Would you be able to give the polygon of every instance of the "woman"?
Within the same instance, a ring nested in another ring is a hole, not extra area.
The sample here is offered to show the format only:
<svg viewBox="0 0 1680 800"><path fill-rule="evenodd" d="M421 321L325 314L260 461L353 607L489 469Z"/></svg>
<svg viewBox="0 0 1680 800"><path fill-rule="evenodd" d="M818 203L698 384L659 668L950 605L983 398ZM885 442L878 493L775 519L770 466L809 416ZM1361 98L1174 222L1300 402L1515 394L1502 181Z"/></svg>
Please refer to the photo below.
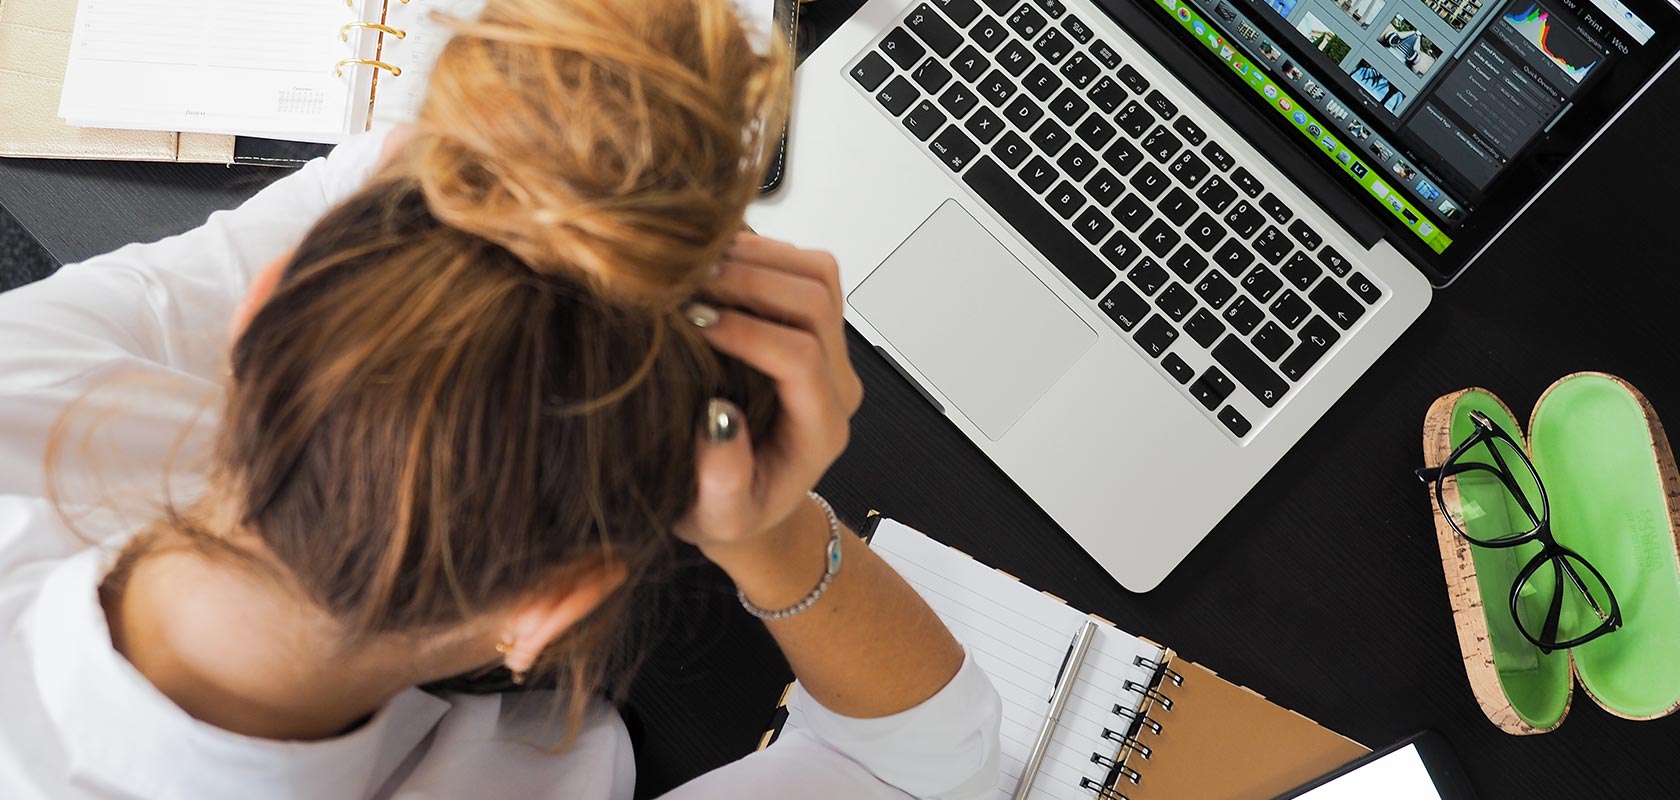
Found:
<svg viewBox="0 0 1680 800"><path fill-rule="evenodd" d="M997 784L998 697L919 596L806 494L842 449L861 391L844 349L839 282L832 258L736 232L762 169L762 120L776 120L787 89L785 52L757 53L724 0L498 0L445 51L422 122L411 136L356 140L189 234L97 258L0 298L0 797L630 797L634 779L625 728L602 697L623 686L638 592L686 541L735 579L743 605L766 620L802 684L809 728L675 791L673 797L979 797ZM505 668L531 692L471 697L415 688ZM161 510L136 518L134 497L160 498Z"/></svg>

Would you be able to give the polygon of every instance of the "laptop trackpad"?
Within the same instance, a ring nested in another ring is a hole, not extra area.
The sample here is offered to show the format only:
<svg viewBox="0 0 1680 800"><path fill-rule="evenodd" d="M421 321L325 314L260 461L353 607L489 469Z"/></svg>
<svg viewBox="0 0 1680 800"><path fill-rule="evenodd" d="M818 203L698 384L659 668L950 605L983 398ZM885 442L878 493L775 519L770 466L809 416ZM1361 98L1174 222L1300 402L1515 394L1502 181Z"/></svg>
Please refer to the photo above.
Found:
<svg viewBox="0 0 1680 800"><path fill-rule="evenodd" d="M1090 349L1098 335L954 200L948 200L849 296L853 307L992 440L1000 440L1022 415Z"/></svg>

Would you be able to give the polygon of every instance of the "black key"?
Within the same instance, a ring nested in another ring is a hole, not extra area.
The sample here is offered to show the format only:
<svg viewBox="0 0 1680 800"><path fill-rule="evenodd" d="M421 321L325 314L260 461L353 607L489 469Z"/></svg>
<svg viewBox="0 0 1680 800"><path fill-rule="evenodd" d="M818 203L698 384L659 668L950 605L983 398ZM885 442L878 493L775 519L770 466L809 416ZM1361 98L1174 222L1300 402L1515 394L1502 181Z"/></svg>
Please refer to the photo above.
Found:
<svg viewBox="0 0 1680 800"><path fill-rule="evenodd" d="M1366 307L1335 282L1326 280L1320 283L1309 295L1314 304L1324 311L1331 320L1344 330L1350 329L1363 313Z"/></svg>
<svg viewBox="0 0 1680 800"><path fill-rule="evenodd" d="M1089 48L1090 52L1109 69L1118 69L1121 64L1121 59L1118 53L1111 47L1101 40L1096 40Z"/></svg>
<svg viewBox="0 0 1680 800"><path fill-rule="evenodd" d="M893 62L903 69L910 69L925 55L926 50L905 28L897 27L884 38L879 47Z"/></svg>
<svg viewBox="0 0 1680 800"><path fill-rule="evenodd" d="M1171 345L1178 335L1178 331L1160 315L1152 315L1134 335L1134 339L1145 351L1154 357L1160 357Z"/></svg>
<svg viewBox="0 0 1680 800"><path fill-rule="evenodd" d="M1071 126L1076 124L1086 113L1090 108L1089 104L1071 89L1064 88L1049 105L1050 111L1065 124ZM1091 115L1100 120L1096 115Z"/></svg>
<svg viewBox="0 0 1680 800"><path fill-rule="evenodd" d="M1253 343L1268 359L1275 361L1283 355L1292 344L1291 340L1287 332L1272 321L1267 321L1253 338Z"/></svg>
<svg viewBox="0 0 1680 800"><path fill-rule="evenodd" d="M1156 204L1159 211L1176 225L1183 225L1197 212L1198 207L1195 201L1181 189L1175 187Z"/></svg>
<svg viewBox="0 0 1680 800"><path fill-rule="evenodd" d="M1186 283L1194 282L1207 267L1208 263L1206 259L1189 244L1179 246L1166 261L1166 265Z"/></svg>
<svg viewBox="0 0 1680 800"><path fill-rule="evenodd" d="M1274 226L1269 225L1253 240L1252 244L1257 254L1273 265L1278 264L1293 248L1293 244Z"/></svg>
<svg viewBox="0 0 1680 800"><path fill-rule="evenodd" d="M1240 438L1246 435L1251 429L1251 425L1234 407L1228 406L1219 412L1218 419L1236 436Z"/></svg>
<svg viewBox="0 0 1680 800"><path fill-rule="evenodd" d="M876 94L876 98L885 109L892 115L896 117L900 115L914 103L919 96L918 90L903 76L897 76L888 85Z"/></svg>
<svg viewBox="0 0 1680 800"><path fill-rule="evenodd" d="M1134 189L1147 200L1156 200L1169 186L1168 179L1161 171L1152 164L1146 164L1130 177L1130 182Z"/></svg>
<svg viewBox="0 0 1680 800"><path fill-rule="evenodd" d="M1214 367L1209 367L1190 387L1190 393L1209 410L1217 408L1228 398L1235 388L1230 379Z"/></svg>
<svg viewBox="0 0 1680 800"><path fill-rule="evenodd" d="M1145 99L1146 104L1164 119L1170 119L1178 114L1178 107L1157 90L1149 92Z"/></svg>
<svg viewBox="0 0 1680 800"><path fill-rule="evenodd" d="M1063 179L1047 196L1046 200L1050 208L1063 219L1070 219L1087 204L1087 200L1074 184Z"/></svg>
<svg viewBox="0 0 1680 800"><path fill-rule="evenodd" d="M998 46L1008 39L1007 31L997 19L990 17L985 17L969 31L970 38L983 50L988 53L996 50Z"/></svg>
<svg viewBox="0 0 1680 800"><path fill-rule="evenodd" d="M930 144L930 150L947 167L955 172L959 172L969 164L980 152L980 147L962 131L959 126L951 125L943 130Z"/></svg>
<svg viewBox="0 0 1680 800"><path fill-rule="evenodd" d="M1194 376L1194 371L1176 353L1168 353L1162 360L1163 365L1174 379L1182 385L1188 383Z"/></svg>
<svg viewBox="0 0 1680 800"><path fill-rule="evenodd" d="M1225 230L1215 218L1206 212L1201 212L1197 217L1186 229L1186 233L1190 240L1203 250L1212 252L1215 247L1225 236Z"/></svg>
<svg viewBox="0 0 1680 800"><path fill-rule="evenodd" d="M1056 267L1068 280L1089 298L1094 298L1114 279L1114 272L1082 242L1064 227L1062 222L1045 210L1039 200L1023 190L1017 180L989 157L981 156L963 176L964 182Z"/></svg>
<svg viewBox="0 0 1680 800"><path fill-rule="evenodd" d="M1253 176L1246 168L1238 167L1231 175L1234 184L1251 198L1257 197L1263 192L1263 188L1258 179Z"/></svg>
<svg viewBox="0 0 1680 800"><path fill-rule="evenodd" d="M1179 242L1181 238L1177 232L1163 220L1157 218L1144 230L1141 238L1144 245L1158 257L1165 257Z"/></svg>
<svg viewBox="0 0 1680 800"><path fill-rule="evenodd" d="M1181 117L1173 122L1173 127L1191 147L1200 146L1206 139L1206 133L1190 119L1186 117Z"/></svg>
<svg viewBox="0 0 1680 800"><path fill-rule="evenodd" d="M946 123L947 117L930 101L924 99L917 104L916 108L902 119L903 125L919 140L926 141Z"/></svg>
<svg viewBox="0 0 1680 800"><path fill-rule="evenodd" d="M1339 277L1345 277L1351 268L1350 262L1337 251L1330 247L1325 247L1318 254L1319 260L1334 274Z"/></svg>
<svg viewBox="0 0 1680 800"><path fill-rule="evenodd" d="M1213 164L1215 168L1222 172L1229 170L1234 164L1234 160L1225 149L1215 142L1209 142L1203 149L1204 156Z"/></svg>
<svg viewBox="0 0 1680 800"><path fill-rule="evenodd" d="M1283 286L1283 282L1277 275L1264 265L1256 264L1241 280L1242 286L1261 304L1267 303Z"/></svg>
<svg viewBox="0 0 1680 800"><path fill-rule="evenodd" d="M906 25L931 48L942 56L949 56L956 51L963 41L963 36L925 2L916 6L906 17Z"/></svg>
<svg viewBox="0 0 1680 800"><path fill-rule="evenodd" d="M1139 137L1154 124L1155 118L1150 112L1134 100L1127 103L1116 117L1116 122L1120 128L1134 138Z"/></svg>
<svg viewBox="0 0 1680 800"><path fill-rule="evenodd" d="M1230 371L1235 380L1243 386L1269 408L1274 406L1288 390L1288 385L1266 364L1259 359L1240 338L1233 335L1225 338L1213 351L1216 361Z"/></svg>
<svg viewBox="0 0 1680 800"><path fill-rule="evenodd" d="M1069 37L1058 29L1050 28L1044 32L1034 44L1034 48L1046 59L1053 64L1057 64L1071 52L1075 45Z"/></svg>
<svg viewBox="0 0 1680 800"><path fill-rule="evenodd" d="M951 60L951 67L968 82L976 82L990 66L990 62L983 53L972 45L968 45Z"/></svg>
<svg viewBox="0 0 1680 800"><path fill-rule="evenodd" d="M1043 115L1042 110L1035 104L1030 101L1026 96L1022 95L1015 98L1006 108L1003 113L1004 118L1020 131L1027 132Z"/></svg>
<svg viewBox="0 0 1680 800"><path fill-rule="evenodd" d="M1183 143L1164 125L1156 125L1142 141L1142 148L1159 162L1165 164L1183 147Z"/></svg>
<svg viewBox="0 0 1680 800"><path fill-rule="evenodd" d="M1381 289L1361 273L1355 273L1348 283L1353 292L1368 304L1374 304L1382 295Z"/></svg>
<svg viewBox="0 0 1680 800"><path fill-rule="evenodd" d="M864 88L869 91L875 91L894 71L893 66L877 52L872 51L864 56L851 70L852 77Z"/></svg>
<svg viewBox="0 0 1680 800"><path fill-rule="evenodd" d="M1081 44L1086 44L1090 42L1094 35L1092 31L1084 21L1075 16L1070 16L1062 20L1061 26L1071 37Z"/></svg>
<svg viewBox="0 0 1680 800"><path fill-rule="evenodd" d="M1253 262L1253 255L1235 239L1228 239L1214 255L1214 260L1226 274L1234 277L1238 275Z"/></svg>
<svg viewBox="0 0 1680 800"><path fill-rule="evenodd" d="M1280 365L1280 369L1286 378L1298 382L1324 355L1339 338L1339 332L1321 317L1315 316L1300 331L1298 345Z"/></svg>
<svg viewBox="0 0 1680 800"><path fill-rule="evenodd" d="M1306 249L1310 251L1319 248L1323 243L1322 237L1303 220L1297 220L1287 228L1290 234Z"/></svg>
<svg viewBox="0 0 1680 800"><path fill-rule="evenodd" d="M1035 155L1019 172L1020 177L1034 193L1040 194L1046 191L1059 177L1052 166L1041 157Z"/></svg>
<svg viewBox="0 0 1680 800"><path fill-rule="evenodd" d="M1061 68L1062 73L1077 89L1085 89L1100 75L1100 67L1092 58L1083 53L1075 53Z"/></svg>
<svg viewBox="0 0 1680 800"><path fill-rule="evenodd" d="M1205 348L1211 348L1214 342L1225 332L1225 328L1215 315L1206 309L1199 309L1185 322L1184 329L1190 338Z"/></svg>
<svg viewBox="0 0 1680 800"><path fill-rule="evenodd" d="M1018 77L1034 64L1035 58L1020 41L1011 41L997 53L998 62L1002 69L1013 75Z"/></svg>
<svg viewBox="0 0 1680 800"><path fill-rule="evenodd" d="M1208 271L1196 285L1195 291L1211 308L1219 309L1236 294L1236 287L1224 275L1217 271Z"/></svg>
<svg viewBox="0 0 1680 800"><path fill-rule="evenodd" d="M1134 92L1139 94L1149 91L1150 84L1132 65L1125 65L1120 70L1118 74L1121 81Z"/></svg>
<svg viewBox="0 0 1680 800"><path fill-rule="evenodd" d="M1296 252L1282 267L1280 271L1284 279L1295 286L1299 291L1306 291L1318 277L1322 274L1323 270L1303 252Z"/></svg>
<svg viewBox="0 0 1680 800"><path fill-rule="evenodd" d="M1128 140L1122 137L1104 153L1104 159L1119 175L1127 175L1141 163L1144 155Z"/></svg>
<svg viewBox="0 0 1680 800"><path fill-rule="evenodd" d="M1113 204L1123 192L1124 188L1119 178L1105 168L1099 170L1086 182L1085 187L1095 203L1105 208Z"/></svg>
<svg viewBox="0 0 1680 800"><path fill-rule="evenodd" d="M1037 10L1028 5L1022 5L1012 14L1006 18L1007 24L1023 38L1029 41L1033 39L1043 30L1047 23L1046 17Z"/></svg>
<svg viewBox="0 0 1680 800"><path fill-rule="evenodd" d="M1241 239L1248 240L1265 223L1265 217L1245 200L1238 203L1223 218L1234 235Z"/></svg>
<svg viewBox="0 0 1680 800"><path fill-rule="evenodd" d="M1071 135L1053 120L1046 119L1038 127L1029 138L1033 143L1037 145L1048 155L1053 157L1063 149L1071 140Z"/></svg>
<svg viewBox="0 0 1680 800"><path fill-rule="evenodd" d="M1124 272L1138 256L1141 251L1139 246L1124 232L1117 232L1105 243L1100 252L1103 257L1107 260L1118 270Z"/></svg>
<svg viewBox="0 0 1680 800"><path fill-rule="evenodd" d="M1311 309L1306 302L1293 290L1286 289L1269 307L1272 315L1278 319L1285 327L1292 329L1298 327L1303 320L1311 313Z"/></svg>
<svg viewBox="0 0 1680 800"><path fill-rule="evenodd" d="M1009 77L999 70L993 69L978 85L980 93L992 106L1000 108L1019 90Z"/></svg>
<svg viewBox="0 0 1680 800"><path fill-rule="evenodd" d="M983 143L989 143L1003 131L1004 122L988 108L982 107L974 114L963 125L976 139Z"/></svg>
<svg viewBox="0 0 1680 800"><path fill-rule="evenodd" d="M934 0L935 4L941 8L948 17L960 27L967 27L980 13L980 8L974 0Z"/></svg>
<svg viewBox="0 0 1680 800"><path fill-rule="evenodd" d="M1249 334L1264 318L1264 311L1247 297L1239 296L1223 311L1223 318L1243 335Z"/></svg>
<svg viewBox="0 0 1680 800"><path fill-rule="evenodd" d="M1152 258L1144 257L1127 273L1127 280L1143 292L1144 296L1153 296L1160 288L1168 283L1170 279L1165 269Z"/></svg>
<svg viewBox="0 0 1680 800"><path fill-rule="evenodd" d="M992 146L992 151L1002 163L1012 169L1020 165L1031 153L1030 145L1013 132L1008 132Z"/></svg>
<svg viewBox="0 0 1680 800"><path fill-rule="evenodd" d="M1172 164L1169 171L1186 186L1192 188L1198 185L1211 171L1206 162L1190 150L1185 150Z"/></svg>
<svg viewBox="0 0 1680 800"><path fill-rule="evenodd" d="M1018 0L984 0L985 4L995 12L1001 15L1006 13L1015 6Z"/></svg>
<svg viewBox="0 0 1680 800"><path fill-rule="evenodd" d="M1022 80L1023 87L1040 101L1047 101L1058 89L1063 87L1063 82L1052 70L1041 64L1034 67Z"/></svg>
<svg viewBox="0 0 1680 800"><path fill-rule="evenodd" d="M1147 202L1134 192L1127 195L1115 208L1115 214L1118 220L1130 231L1137 232L1153 217L1153 212Z"/></svg>
<svg viewBox="0 0 1680 800"><path fill-rule="evenodd" d="M1180 284L1172 283L1155 299L1155 304L1162 312L1175 321L1183 320L1196 306L1196 298Z"/></svg>
<svg viewBox="0 0 1680 800"><path fill-rule="evenodd" d="M951 80L952 74L941 62L934 58L930 57L921 62L911 73L912 79L928 93L937 93Z"/></svg>
<svg viewBox="0 0 1680 800"><path fill-rule="evenodd" d="M1088 96L1096 106L1106 113L1113 113L1128 96L1124 88L1112 78L1104 77L1095 83Z"/></svg>
<svg viewBox="0 0 1680 800"><path fill-rule="evenodd" d="M1293 216L1292 210L1277 197L1273 194L1268 192L1259 200L1259 207L1279 224L1287 223Z"/></svg>
<svg viewBox="0 0 1680 800"><path fill-rule="evenodd" d="M1198 199L1216 214L1222 213L1237 196L1237 191L1222 177L1216 175L1207 181L1197 193Z"/></svg>
<svg viewBox="0 0 1680 800"><path fill-rule="evenodd" d="M1083 181L1097 165L1097 159L1087 149L1075 143L1067 149L1057 160L1057 165L1070 177L1076 181Z"/></svg>
<svg viewBox="0 0 1680 800"><path fill-rule="evenodd" d="M1117 129L1110 124L1099 114L1090 114L1075 127L1075 135L1093 149L1100 150L1117 135Z"/></svg>
<svg viewBox="0 0 1680 800"><path fill-rule="evenodd" d="M1093 246L1097 245L1115 226L1114 222L1101 212L1098 207L1093 206L1085 209L1074 222L1074 229L1080 236Z"/></svg>
<svg viewBox="0 0 1680 800"><path fill-rule="evenodd" d="M1062 17L1066 10L1065 4L1059 0L1034 0L1045 12L1049 16L1053 19Z"/></svg>
<svg viewBox="0 0 1680 800"><path fill-rule="evenodd" d="M1099 307L1124 331L1131 331L1150 313L1150 303L1125 282L1119 282L1099 303Z"/></svg>

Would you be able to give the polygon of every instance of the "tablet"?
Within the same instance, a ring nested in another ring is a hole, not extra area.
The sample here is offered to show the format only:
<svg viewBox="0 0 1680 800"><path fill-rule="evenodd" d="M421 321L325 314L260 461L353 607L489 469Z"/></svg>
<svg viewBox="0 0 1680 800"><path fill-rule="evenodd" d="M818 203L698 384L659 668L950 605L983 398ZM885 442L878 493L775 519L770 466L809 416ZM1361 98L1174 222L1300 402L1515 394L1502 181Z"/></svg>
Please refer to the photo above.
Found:
<svg viewBox="0 0 1680 800"><path fill-rule="evenodd" d="M1444 739L1433 733L1422 732L1388 748L1355 761L1334 772L1284 795L1301 800L1472 800L1474 796L1457 760Z"/></svg>

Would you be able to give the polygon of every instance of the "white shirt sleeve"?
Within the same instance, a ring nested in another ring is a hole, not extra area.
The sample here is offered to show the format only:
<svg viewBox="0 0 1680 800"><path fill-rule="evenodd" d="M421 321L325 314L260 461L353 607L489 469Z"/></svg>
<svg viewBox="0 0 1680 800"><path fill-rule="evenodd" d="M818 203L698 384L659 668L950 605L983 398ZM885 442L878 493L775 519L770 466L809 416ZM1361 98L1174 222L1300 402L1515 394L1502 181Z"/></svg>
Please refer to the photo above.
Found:
<svg viewBox="0 0 1680 800"><path fill-rule="evenodd" d="M997 791L1000 772L1001 701L989 679L968 653L960 670L944 688L920 705L895 715L874 719L847 718L825 708L796 686L794 702L802 710L805 727L784 734L770 747L707 774L666 794L667 800L721 800L745 797L855 798L859 800L901 800L908 797L954 800L989 797Z"/></svg>

